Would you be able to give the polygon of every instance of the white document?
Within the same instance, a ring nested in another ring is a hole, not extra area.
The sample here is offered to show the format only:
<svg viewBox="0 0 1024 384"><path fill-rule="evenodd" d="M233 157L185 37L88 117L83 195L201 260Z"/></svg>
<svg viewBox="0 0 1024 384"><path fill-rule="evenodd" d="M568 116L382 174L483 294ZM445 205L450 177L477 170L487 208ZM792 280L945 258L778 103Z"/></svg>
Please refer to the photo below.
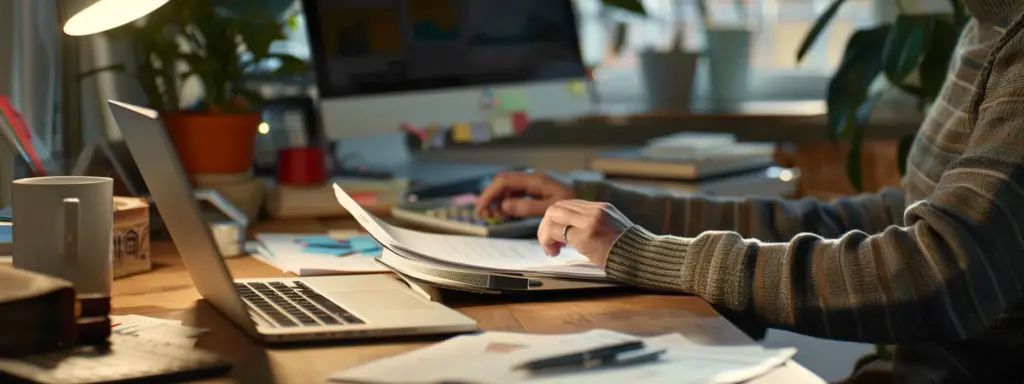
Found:
<svg viewBox="0 0 1024 384"><path fill-rule="evenodd" d="M568 352L637 339L633 336L606 330L594 330L577 334L557 335L538 335L498 332L459 336L437 344L401 355L376 361L333 374L329 377L330 381L353 383L431 383L454 382L497 384L518 382L537 383L698 383L728 384L748 381L772 371L786 362L796 353L794 349L768 350L756 345L737 347L702 346L691 342L681 335L673 334L643 339L647 347L668 350L659 361L629 366L601 368L554 374L535 375L515 368L523 363Z"/></svg>
<svg viewBox="0 0 1024 384"><path fill-rule="evenodd" d="M340 256L311 254L303 251L302 245L295 242L296 237L303 235L262 233L256 235L260 248L257 249L258 259L279 269L300 276L308 276L331 275L349 273L365 273L388 272L387 268L376 262L376 257L360 254Z"/></svg>
<svg viewBox="0 0 1024 384"><path fill-rule="evenodd" d="M137 315L124 315L122 316L111 316L112 329L113 333L159 341L166 343L191 347L195 346L198 337L209 330L181 325L180 321L167 320Z"/></svg>
<svg viewBox="0 0 1024 384"><path fill-rule="evenodd" d="M383 221L361 208L351 197L335 183L334 188L338 202L379 242L387 247L402 251L403 256L410 254L450 265L499 272L547 274L553 276L602 279L606 276L603 269L597 267L581 254L570 248L566 248L556 257L547 256L536 240L501 239L425 233L393 226Z"/></svg>

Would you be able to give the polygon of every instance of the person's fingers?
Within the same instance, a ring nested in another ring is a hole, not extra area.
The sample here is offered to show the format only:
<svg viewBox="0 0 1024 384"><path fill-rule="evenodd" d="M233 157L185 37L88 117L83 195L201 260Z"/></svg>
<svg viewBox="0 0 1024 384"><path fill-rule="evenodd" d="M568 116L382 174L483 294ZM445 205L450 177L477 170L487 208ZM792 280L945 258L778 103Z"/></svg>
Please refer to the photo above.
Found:
<svg viewBox="0 0 1024 384"><path fill-rule="evenodd" d="M542 216L550 204L550 202L535 199L519 198L505 198L501 203L500 209L503 214L515 217L535 217Z"/></svg>
<svg viewBox="0 0 1024 384"><path fill-rule="evenodd" d="M562 225L568 225L578 227L585 227L588 223L585 222L585 217L583 213L573 208L570 204L566 204L567 200L566 201L558 202L550 206L545 213L545 217L550 217L555 222Z"/></svg>
<svg viewBox="0 0 1024 384"><path fill-rule="evenodd" d="M539 244L540 244L548 256L557 256L560 252L562 245L559 240L552 236L552 232L551 228L555 227L559 224L553 222L550 218L545 217L538 228L537 236Z"/></svg>
<svg viewBox="0 0 1024 384"><path fill-rule="evenodd" d="M507 179L499 175L490 183L478 197L477 201L476 210L477 213L483 215L487 214L491 207L499 201L508 193L507 189L509 188Z"/></svg>

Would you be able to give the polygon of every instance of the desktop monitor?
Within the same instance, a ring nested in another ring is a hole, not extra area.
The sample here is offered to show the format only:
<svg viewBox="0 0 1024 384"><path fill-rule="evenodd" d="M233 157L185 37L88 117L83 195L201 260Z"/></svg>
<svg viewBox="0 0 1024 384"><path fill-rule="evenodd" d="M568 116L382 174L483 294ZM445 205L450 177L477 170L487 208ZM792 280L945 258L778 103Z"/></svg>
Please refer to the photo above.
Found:
<svg viewBox="0 0 1024 384"><path fill-rule="evenodd" d="M330 140L365 137L397 132L406 125L422 128L431 126L446 127L456 124L494 124L501 114L514 110L534 121L577 117L594 111L579 47L576 17L570 0L303 0L320 101L320 115L325 137Z"/></svg>

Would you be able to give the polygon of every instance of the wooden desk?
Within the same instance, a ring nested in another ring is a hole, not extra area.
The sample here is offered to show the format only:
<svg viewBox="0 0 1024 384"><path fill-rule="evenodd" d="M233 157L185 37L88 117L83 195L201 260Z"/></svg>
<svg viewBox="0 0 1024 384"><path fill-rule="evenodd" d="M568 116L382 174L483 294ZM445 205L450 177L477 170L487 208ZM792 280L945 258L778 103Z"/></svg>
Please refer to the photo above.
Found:
<svg viewBox="0 0 1024 384"><path fill-rule="evenodd" d="M249 338L202 300L195 290L176 250L170 241L156 241L151 245L155 269L147 273L116 280L113 287L113 305L115 314L134 314L182 320L184 324L210 329L200 340L198 346L217 352L234 362L235 366L229 377L215 379L210 382L279 383L322 383L330 373L357 364L411 350L444 339L440 336L368 341L307 344L286 347L264 346ZM679 332L699 342L734 345L752 344L752 340L713 310L707 303L695 297L655 294L625 290L616 292L562 294L538 299L508 298L469 294L454 294L446 303L478 321L480 330L544 333L563 333L602 328L643 335ZM354 224L349 220L324 221L302 220L261 224L254 231L305 233L323 233L326 229L351 228ZM241 257L226 260L235 278L273 277L283 276L282 272L250 257ZM824 382L796 363L791 363L756 382L762 383L819 383Z"/></svg>

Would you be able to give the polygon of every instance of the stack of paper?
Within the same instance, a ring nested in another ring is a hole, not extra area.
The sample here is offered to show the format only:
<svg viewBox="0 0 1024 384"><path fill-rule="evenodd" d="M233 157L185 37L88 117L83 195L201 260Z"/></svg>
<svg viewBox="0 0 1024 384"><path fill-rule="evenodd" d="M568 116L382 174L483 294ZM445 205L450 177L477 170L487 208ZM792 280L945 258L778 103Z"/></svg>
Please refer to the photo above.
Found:
<svg viewBox="0 0 1024 384"><path fill-rule="evenodd" d="M182 346L194 347L198 336L209 330L181 325L180 321L167 320L137 315L124 315L122 316L110 316L113 333L137 337Z"/></svg>
<svg viewBox="0 0 1024 384"><path fill-rule="evenodd" d="M786 363L796 353L795 349L768 350L756 345L734 347L698 345L678 333L642 339L629 335L606 330L593 330L584 333L561 335L540 335L494 332L456 337L440 343L405 354L380 360L332 374L328 379L339 382L380 383L432 383L455 382L490 383L528 382L547 383L739 383L761 376ZM540 357L560 355L565 351L583 346L632 340L642 340L648 348L664 348L667 352L657 361L614 367L587 367L554 373L532 373L518 368L523 363Z"/></svg>
<svg viewBox="0 0 1024 384"><path fill-rule="evenodd" d="M593 264L583 255L570 248L566 248L556 257L547 256L537 241L530 239L505 239L425 233L392 226L363 209L340 186L334 185L335 193L339 203L347 210L372 237L397 255L446 266L490 272L541 275L582 279L607 280L604 271Z"/></svg>

